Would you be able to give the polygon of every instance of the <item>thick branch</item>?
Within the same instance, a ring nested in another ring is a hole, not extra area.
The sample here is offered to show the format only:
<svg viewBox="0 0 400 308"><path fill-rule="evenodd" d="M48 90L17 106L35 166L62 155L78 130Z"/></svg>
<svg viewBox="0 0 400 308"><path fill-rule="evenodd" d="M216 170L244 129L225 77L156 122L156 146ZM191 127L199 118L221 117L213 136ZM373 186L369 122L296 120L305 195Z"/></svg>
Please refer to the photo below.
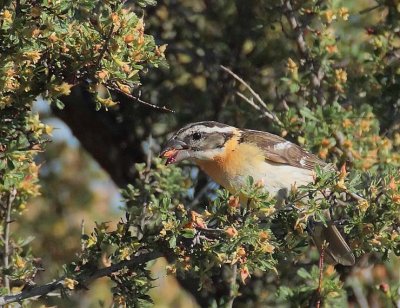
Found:
<svg viewBox="0 0 400 308"><path fill-rule="evenodd" d="M237 280L237 263L233 265L232 266L232 272L229 285L230 285L229 300L226 305L227 308L232 308L233 306L234 301L237 296L238 291Z"/></svg>
<svg viewBox="0 0 400 308"><path fill-rule="evenodd" d="M124 268L125 267L130 267L150 261L158 258L163 255L159 252L151 252L143 254L134 257L130 260L122 261L109 267L99 269L91 274L85 274L79 275L75 278L79 283L79 285L85 285L96 279L102 277L107 276ZM45 295L53 291L64 287L64 279L68 277L62 277L57 280L51 283L35 287L26 291L17 294L0 297L0 306L7 304L20 301L29 298Z"/></svg>

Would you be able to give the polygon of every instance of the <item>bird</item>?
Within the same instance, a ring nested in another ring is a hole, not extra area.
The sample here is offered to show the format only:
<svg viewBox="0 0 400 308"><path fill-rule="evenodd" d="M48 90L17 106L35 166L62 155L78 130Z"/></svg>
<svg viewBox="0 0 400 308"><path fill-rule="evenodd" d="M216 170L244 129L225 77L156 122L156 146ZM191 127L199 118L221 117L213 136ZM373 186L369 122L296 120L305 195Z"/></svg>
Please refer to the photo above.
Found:
<svg viewBox="0 0 400 308"><path fill-rule="evenodd" d="M271 196L276 198L277 204L281 204L288 197L293 186L307 185L315 180L315 166L325 167L330 166L310 152L295 144L281 137L268 132L246 129L241 129L225 124L213 121L204 121L189 124L180 129L167 141L160 154L161 158L166 158L166 165L177 163L184 160L190 161L196 165L217 183L233 194L238 194L246 184L249 176L257 183L263 183L263 187ZM326 225L315 224L311 235L314 242L320 251L324 242L325 259L328 263L349 266L356 264L354 254L333 222L329 220Z"/></svg>

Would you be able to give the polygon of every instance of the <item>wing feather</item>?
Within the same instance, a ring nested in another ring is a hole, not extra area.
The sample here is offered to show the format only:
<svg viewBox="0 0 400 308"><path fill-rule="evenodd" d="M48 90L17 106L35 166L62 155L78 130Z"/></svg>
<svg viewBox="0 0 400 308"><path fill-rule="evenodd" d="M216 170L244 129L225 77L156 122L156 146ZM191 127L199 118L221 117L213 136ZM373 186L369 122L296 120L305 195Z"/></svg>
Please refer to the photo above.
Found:
<svg viewBox="0 0 400 308"><path fill-rule="evenodd" d="M255 144L264 151L265 159L268 161L279 164L284 164L313 171L316 165L323 167L325 167L327 164L316 156L308 152L299 146L286 140L283 138L273 134L265 132L252 130L243 130L239 142L251 143Z"/></svg>

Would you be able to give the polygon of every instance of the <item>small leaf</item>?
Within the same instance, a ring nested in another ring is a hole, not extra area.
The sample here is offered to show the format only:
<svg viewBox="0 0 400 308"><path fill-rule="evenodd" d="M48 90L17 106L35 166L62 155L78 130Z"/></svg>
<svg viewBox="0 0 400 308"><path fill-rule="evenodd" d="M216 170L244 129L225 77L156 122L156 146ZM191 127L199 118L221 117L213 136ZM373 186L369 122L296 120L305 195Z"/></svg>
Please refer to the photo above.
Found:
<svg viewBox="0 0 400 308"><path fill-rule="evenodd" d="M303 107L300 111L300 113L304 118L309 119L314 121L318 121L320 120L316 118L313 113L309 108L305 107Z"/></svg>
<svg viewBox="0 0 400 308"><path fill-rule="evenodd" d="M304 269L305 268L301 268L297 271L297 275L304 279L312 279L312 278L311 274Z"/></svg>
<svg viewBox="0 0 400 308"><path fill-rule="evenodd" d="M176 247L176 238L174 235L169 241L169 247L173 249L174 248Z"/></svg>
<svg viewBox="0 0 400 308"><path fill-rule="evenodd" d="M195 229L191 228L186 228L181 231L181 235L186 238L194 238L196 231Z"/></svg>
<svg viewBox="0 0 400 308"><path fill-rule="evenodd" d="M54 102L57 108L61 110L64 109L65 105L60 99L54 99Z"/></svg>

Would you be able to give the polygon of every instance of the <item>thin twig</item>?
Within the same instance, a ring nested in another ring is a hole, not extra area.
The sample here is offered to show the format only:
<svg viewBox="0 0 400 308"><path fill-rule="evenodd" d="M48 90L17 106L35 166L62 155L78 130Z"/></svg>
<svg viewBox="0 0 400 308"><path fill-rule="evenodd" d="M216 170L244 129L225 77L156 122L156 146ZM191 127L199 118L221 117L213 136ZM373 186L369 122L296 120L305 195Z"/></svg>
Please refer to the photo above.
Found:
<svg viewBox="0 0 400 308"><path fill-rule="evenodd" d="M350 196L357 201L366 201L366 199L365 199L360 196L359 196L356 194L347 190L346 189L346 193Z"/></svg>
<svg viewBox="0 0 400 308"><path fill-rule="evenodd" d="M352 275L348 280L348 282L352 289L354 294L354 296L357 302L359 307L369 307L368 299L366 298L364 293L360 282L356 275Z"/></svg>
<svg viewBox="0 0 400 308"><path fill-rule="evenodd" d="M360 11L359 12L360 15L371 12L372 11L383 6L384 4L382 3L380 4L378 4L374 6L364 9Z"/></svg>
<svg viewBox="0 0 400 308"><path fill-rule="evenodd" d="M146 169L147 172L149 172L151 168L151 163L153 155L152 148L153 144L153 140L152 135L151 133L148 138L148 150L146 164L147 164Z"/></svg>
<svg viewBox="0 0 400 308"><path fill-rule="evenodd" d="M81 239L84 236L85 232L85 223L84 219L82 219L81 224ZM85 248L85 244L83 240L81 242L81 251L83 252Z"/></svg>
<svg viewBox="0 0 400 308"><path fill-rule="evenodd" d="M298 22L295 14L290 0L286 0L282 3L286 11L286 17L292 30L292 31L296 32L296 42L298 46L301 56L307 60L309 58L309 54L308 50L302 30L300 26L300 23Z"/></svg>
<svg viewBox="0 0 400 308"><path fill-rule="evenodd" d="M202 235L198 235L198 238L209 242L215 242L215 239L211 239L206 237L207 236Z"/></svg>
<svg viewBox="0 0 400 308"><path fill-rule="evenodd" d="M190 204L187 207L187 209L190 209L197 205L200 201L203 196L207 193L210 188L210 182L209 182L201 188L201 189L197 194Z"/></svg>
<svg viewBox="0 0 400 308"><path fill-rule="evenodd" d="M15 188L9 193L7 201L7 211L5 219L4 243L4 258L3 256L4 269L8 269L9 265L10 247L10 232L11 216L12 204L16 196L16 190ZM6 287L8 293L10 293L10 282L7 274L5 274L4 277L4 281L5 289Z"/></svg>
<svg viewBox="0 0 400 308"><path fill-rule="evenodd" d="M326 101L323 95L321 84L322 80L325 75L321 67L316 67L314 61L311 56L306 43L303 32L303 28L298 21L293 9L292 6L291 0L285 0L282 4L285 10L285 14L289 24L292 30L295 34L296 41L301 57L305 59L311 73L311 82L312 86L316 92L317 100L320 105L325 105Z"/></svg>
<svg viewBox="0 0 400 308"><path fill-rule="evenodd" d="M210 234L215 234L220 235L220 234L225 232L225 230L224 229L208 228L198 227L197 225L196 230L197 230L201 232L207 233Z"/></svg>
<svg viewBox="0 0 400 308"><path fill-rule="evenodd" d="M231 308L233 307L233 303L237 295L237 263L236 263L231 267L232 269L232 274L230 278L230 285L229 300L226 305L227 308Z"/></svg>
<svg viewBox="0 0 400 308"><path fill-rule="evenodd" d="M324 242L321 247L320 257L319 262L319 277L317 293L317 299L316 308L320 308L321 304L321 294L323 277L324 261L324 255L325 251L326 243Z"/></svg>
<svg viewBox="0 0 400 308"><path fill-rule="evenodd" d="M99 269L89 274L85 273L85 274L78 275L75 279L78 281L78 285L84 286L94 280L102 277L107 276L124 268L125 267L129 268L136 265L145 263L158 258L163 255L159 252L154 251L134 256L129 260L125 260L111 266ZM15 302L18 302L28 298L31 298L45 295L55 290L60 289L64 287L64 281L66 277L65 276L60 278L53 282L44 285L38 286L23 292L16 294L0 297L0 306Z"/></svg>
<svg viewBox="0 0 400 308"><path fill-rule="evenodd" d="M337 131L333 133L333 137L334 137L337 143L340 147L340 151L341 149L345 154L347 159L351 162L355 161L354 160L354 157L352 153L349 149L344 146L345 138L345 137L342 132L338 131Z"/></svg>
<svg viewBox="0 0 400 308"><path fill-rule="evenodd" d="M240 77L228 68L222 65L221 64L221 68L227 72L234 77L234 78L245 86L257 100L264 108L268 108L264 101L261 98L249 85L247 82L246 82Z"/></svg>
<svg viewBox="0 0 400 308"><path fill-rule="evenodd" d="M249 98L244 95L240 92L237 91L236 94L237 95L249 104L254 108L262 113L261 117L264 116L275 121L279 126L283 127L283 123L279 121L279 119L276 121L276 120L272 114L267 111L263 110L259 106L255 104L252 98Z"/></svg>
<svg viewBox="0 0 400 308"><path fill-rule="evenodd" d="M102 50L100 52L99 56L96 61L95 66L96 69L99 68L100 63L105 54L106 50L107 52L108 45L114 31L114 25L112 25L108 34L105 40Z"/></svg>
<svg viewBox="0 0 400 308"><path fill-rule="evenodd" d="M271 111L269 109L267 105L261 98L258 93L253 90L250 85L246 82L240 77L228 68L222 65L221 64L221 68L227 72L244 86L252 95L263 108L264 115L276 122L279 126L283 126L283 124L275 114ZM241 93L237 92L236 94L239 96L258 110L261 110L261 107L257 106L254 102L246 97Z"/></svg>
<svg viewBox="0 0 400 308"><path fill-rule="evenodd" d="M145 172L146 170L145 176L145 180L144 178L145 183L149 183L150 179L150 175L152 157L153 155L152 151L152 147L153 141L152 136L150 133L148 140L148 149L146 163L146 167ZM145 215L142 217L144 218L147 216ZM143 221L142 221L143 223L145 222ZM145 206L144 208L146 208Z"/></svg>
<svg viewBox="0 0 400 308"><path fill-rule="evenodd" d="M161 107L147 102L142 100L138 97L136 97L128 93L127 93L116 87L111 87L111 90L115 91L133 100L142 104L158 110L163 111L174 113L176 112L164 106Z"/></svg>

